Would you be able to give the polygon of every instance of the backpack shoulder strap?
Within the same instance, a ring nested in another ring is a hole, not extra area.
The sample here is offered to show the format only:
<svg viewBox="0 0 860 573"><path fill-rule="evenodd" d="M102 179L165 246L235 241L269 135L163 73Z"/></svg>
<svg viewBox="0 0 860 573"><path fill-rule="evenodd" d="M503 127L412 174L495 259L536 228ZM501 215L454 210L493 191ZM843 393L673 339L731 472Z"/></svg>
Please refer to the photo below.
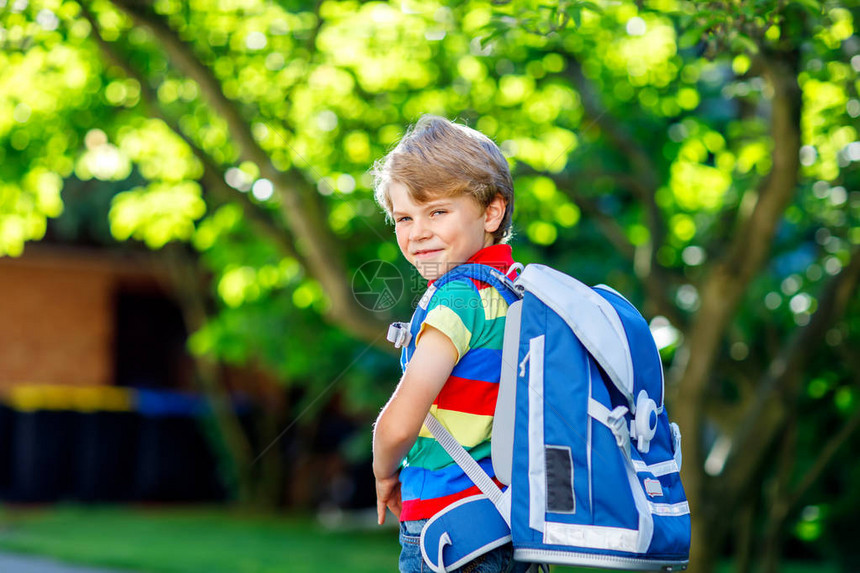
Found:
<svg viewBox="0 0 860 573"><path fill-rule="evenodd" d="M499 487L477 462L442 424L429 412L423 422L438 442L479 489L499 510L505 519L509 523L509 504L505 503L503 493Z"/></svg>
<svg viewBox="0 0 860 573"><path fill-rule="evenodd" d="M435 281L433 286L438 289L452 281L466 279L474 279L489 284L497 290L508 304L511 304L522 297L521 293L516 289L512 280L502 272L490 266L476 263L467 263L458 266L451 270Z"/></svg>

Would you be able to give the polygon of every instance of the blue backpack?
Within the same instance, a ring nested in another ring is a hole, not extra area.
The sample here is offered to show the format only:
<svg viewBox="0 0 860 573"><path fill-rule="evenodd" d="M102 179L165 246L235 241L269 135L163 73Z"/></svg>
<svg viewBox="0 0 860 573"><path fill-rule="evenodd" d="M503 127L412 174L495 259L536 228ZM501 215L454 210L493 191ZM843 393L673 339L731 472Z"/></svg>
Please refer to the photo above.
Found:
<svg viewBox="0 0 860 573"><path fill-rule="evenodd" d="M428 521L421 535L422 553L427 564L437 573L454 569L511 540L516 561L637 570L677 571L687 568L691 526L689 508L679 474L681 464L680 433L676 424L670 424L664 408L664 384L660 357L646 321L626 299L607 286L590 287L544 265L528 265L515 281L489 266L464 263L435 282L436 289L453 280L477 279L495 287L508 303L501 377L492 435L492 463L496 478L507 487L502 489L430 413L424 424L483 493L454 503ZM412 340L423 322L432 288L408 325L393 324L388 338L405 347L405 360L415 350Z"/></svg>

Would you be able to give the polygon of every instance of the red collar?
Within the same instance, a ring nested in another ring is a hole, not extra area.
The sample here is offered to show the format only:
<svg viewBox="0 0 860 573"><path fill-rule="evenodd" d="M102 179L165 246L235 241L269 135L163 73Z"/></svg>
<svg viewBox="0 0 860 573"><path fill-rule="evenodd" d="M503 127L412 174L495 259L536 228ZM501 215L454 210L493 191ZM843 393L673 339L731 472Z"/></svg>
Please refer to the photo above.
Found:
<svg viewBox="0 0 860 573"><path fill-rule="evenodd" d="M514 264L511 245L506 244L495 244L480 250L467 261L467 263L476 263L483 264L494 267L504 273Z"/></svg>
<svg viewBox="0 0 860 573"><path fill-rule="evenodd" d="M484 248L480 250L467 260L466 263L475 263L487 265L497 269L503 273L506 273L514 263L511 246L507 244L496 244ZM428 286L433 284L434 281L429 281Z"/></svg>

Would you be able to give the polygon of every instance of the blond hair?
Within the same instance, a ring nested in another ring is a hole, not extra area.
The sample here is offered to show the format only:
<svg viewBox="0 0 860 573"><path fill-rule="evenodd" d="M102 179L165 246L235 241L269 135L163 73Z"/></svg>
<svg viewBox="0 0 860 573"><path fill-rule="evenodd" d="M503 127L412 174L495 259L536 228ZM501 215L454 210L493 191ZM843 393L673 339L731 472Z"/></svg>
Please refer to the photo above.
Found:
<svg viewBox="0 0 860 573"><path fill-rule="evenodd" d="M514 201L513 184L507 161L496 144L480 132L438 116L424 115L407 132L393 150L373 165L375 199L391 218L392 209L389 187L393 181L403 184L408 190L413 201L420 204L438 197L451 197L465 194L472 196L484 210L500 194L506 203L505 214L497 230L493 234L494 244L506 242L510 237Z"/></svg>

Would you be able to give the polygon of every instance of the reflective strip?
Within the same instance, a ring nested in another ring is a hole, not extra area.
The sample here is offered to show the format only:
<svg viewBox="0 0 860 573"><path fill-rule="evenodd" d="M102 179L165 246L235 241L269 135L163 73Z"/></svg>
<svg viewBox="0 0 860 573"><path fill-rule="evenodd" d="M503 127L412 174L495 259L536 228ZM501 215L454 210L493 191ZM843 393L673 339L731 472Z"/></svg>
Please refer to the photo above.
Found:
<svg viewBox="0 0 860 573"><path fill-rule="evenodd" d="M674 459L679 470L680 471L682 464L681 433L678 424L674 423L670 423L670 428L673 440Z"/></svg>
<svg viewBox="0 0 860 573"><path fill-rule="evenodd" d="M687 501L673 504L664 504L649 502L651 512L656 515L662 515L677 516L686 515L690 513L689 505Z"/></svg>
<svg viewBox="0 0 860 573"><path fill-rule="evenodd" d="M431 298L436 290L435 285L429 287L422 296L418 303L418 306L426 311Z"/></svg>
<svg viewBox="0 0 860 573"><path fill-rule="evenodd" d="M544 544L563 545L593 549L622 551L629 552L637 552L640 538L639 531L630 529L599 526L568 524L548 522L545 526L544 535Z"/></svg>
<svg viewBox="0 0 860 573"><path fill-rule="evenodd" d="M657 477L663 476L679 472L679 468L675 460L673 459L666 461L649 465L640 460L633 460L634 468L637 473L642 472L647 472Z"/></svg>
<svg viewBox="0 0 860 573"><path fill-rule="evenodd" d="M543 531L545 520L546 489L544 435L544 386L543 388L545 334L529 340L528 384L529 388L528 411L529 420L528 471L529 495L529 526L538 531Z"/></svg>
<svg viewBox="0 0 860 573"><path fill-rule="evenodd" d="M652 515L649 510L649 501L636 473L633 468L632 461L628 450L625 456L626 460L625 468L628 479L629 486L631 490L639 517L638 534L639 532L637 553L645 554L650 546L654 531L654 523Z"/></svg>
<svg viewBox="0 0 860 573"><path fill-rule="evenodd" d="M594 511L593 494L592 452L593 436L593 420L589 415L587 422L587 462L588 472L587 476L589 492L588 491L589 499L588 511L593 515ZM589 362L588 367L588 395L590 401L593 395L592 386L593 381L591 364Z"/></svg>
<svg viewBox="0 0 860 573"><path fill-rule="evenodd" d="M516 548L514 552L514 560L528 562L550 562L556 564L560 564L632 571L659 571L663 573L686 570L689 560L666 560L624 557L594 553L584 553L565 550L537 549Z"/></svg>
<svg viewBox="0 0 860 573"><path fill-rule="evenodd" d="M517 366L522 308L522 301L517 301L510 306L506 320L499 390L493 423L491 451L493 467L497 478L505 485L510 485L512 472L513 450L515 427L517 371Z"/></svg>

